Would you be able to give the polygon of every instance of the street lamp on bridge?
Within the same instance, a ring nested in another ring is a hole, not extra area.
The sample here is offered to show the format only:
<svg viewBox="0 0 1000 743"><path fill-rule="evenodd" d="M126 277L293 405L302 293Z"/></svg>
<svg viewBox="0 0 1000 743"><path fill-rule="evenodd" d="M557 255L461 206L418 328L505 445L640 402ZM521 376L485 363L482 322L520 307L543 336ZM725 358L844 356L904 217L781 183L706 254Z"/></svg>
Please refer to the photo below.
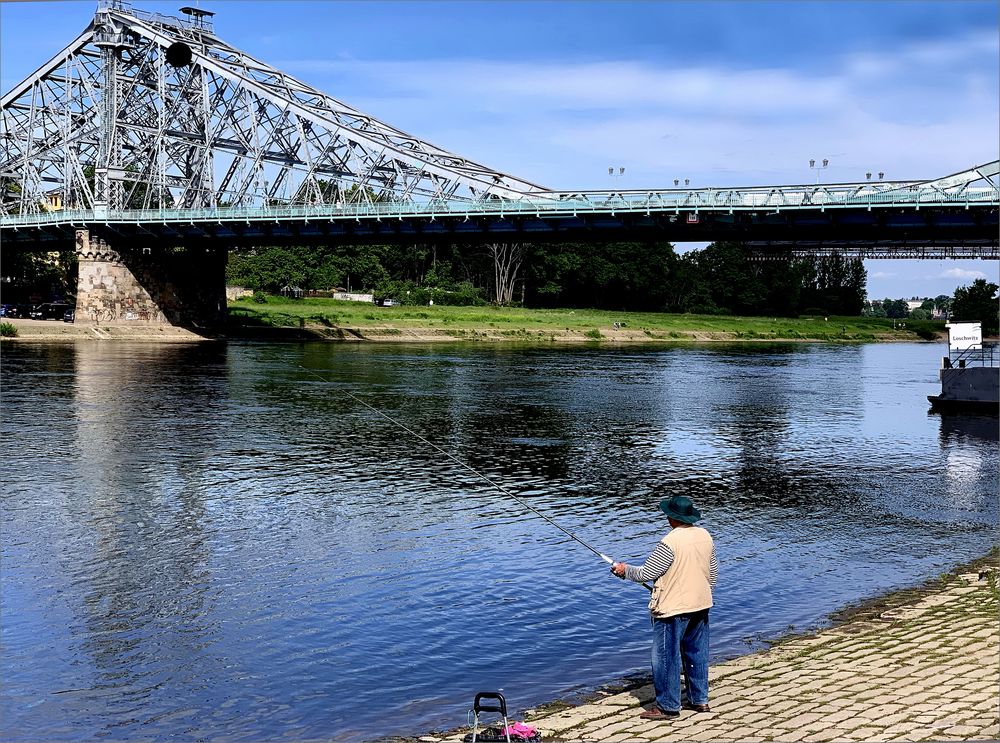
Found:
<svg viewBox="0 0 1000 743"><path fill-rule="evenodd" d="M621 166L617 167L617 173L615 167L609 167L608 172L609 176L616 180L624 175L625 171L625 168Z"/></svg>
<svg viewBox="0 0 1000 743"><path fill-rule="evenodd" d="M829 159L823 158L821 166L816 165L816 159L809 159L809 168L816 171L816 184L819 184L820 180L820 171L825 170L829 165Z"/></svg>

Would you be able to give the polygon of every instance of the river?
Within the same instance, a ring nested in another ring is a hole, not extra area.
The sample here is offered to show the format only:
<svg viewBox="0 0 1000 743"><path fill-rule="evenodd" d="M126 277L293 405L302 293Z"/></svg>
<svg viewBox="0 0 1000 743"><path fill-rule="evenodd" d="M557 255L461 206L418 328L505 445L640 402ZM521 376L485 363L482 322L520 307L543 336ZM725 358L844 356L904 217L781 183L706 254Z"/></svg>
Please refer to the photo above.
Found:
<svg viewBox="0 0 1000 743"><path fill-rule="evenodd" d="M997 419L929 414L925 395L938 392L936 373L944 347L933 344L694 346L648 348L234 344L110 344L91 342L3 345L3 446L0 710L4 740L364 740L462 725L476 691L502 689L515 710L580 692L648 666L649 628L643 588L613 579L600 559L457 463L381 415L389 416L513 492L563 526L617 559L640 563L668 527L656 504L667 493L693 496L717 542L721 573L712 617L715 661L759 648L766 638L822 625L828 613L849 603L925 579L987 551L998 539Z"/></svg>

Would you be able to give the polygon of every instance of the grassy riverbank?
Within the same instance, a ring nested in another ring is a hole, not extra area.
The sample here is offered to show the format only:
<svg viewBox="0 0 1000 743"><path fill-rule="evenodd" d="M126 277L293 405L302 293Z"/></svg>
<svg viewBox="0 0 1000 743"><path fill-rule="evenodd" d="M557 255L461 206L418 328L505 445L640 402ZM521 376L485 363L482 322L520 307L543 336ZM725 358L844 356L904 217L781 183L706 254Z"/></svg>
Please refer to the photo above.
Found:
<svg viewBox="0 0 1000 743"><path fill-rule="evenodd" d="M309 298L298 300L271 297L263 304L245 298L229 305L230 328L237 332L283 328L306 330L321 337L366 340L606 341L613 342L745 340L809 340L853 342L934 339L944 332L944 322L907 320L904 327L895 327L892 319L856 317L821 317L779 318L606 311L587 309L531 309L508 307L404 306L380 307L365 303Z"/></svg>

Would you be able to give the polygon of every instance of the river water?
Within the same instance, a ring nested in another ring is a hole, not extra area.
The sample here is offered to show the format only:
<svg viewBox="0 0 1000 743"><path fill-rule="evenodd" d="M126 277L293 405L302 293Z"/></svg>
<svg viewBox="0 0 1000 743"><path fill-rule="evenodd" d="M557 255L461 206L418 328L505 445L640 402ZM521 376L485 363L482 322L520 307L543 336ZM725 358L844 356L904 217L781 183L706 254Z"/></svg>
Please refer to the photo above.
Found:
<svg viewBox="0 0 1000 743"><path fill-rule="evenodd" d="M574 694L647 666L649 641L644 589L613 579L600 559L463 468L366 406L373 406L493 479L606 553L634 563L644 559L668 526L655 507L665 493L692 495L716 540L721 569L713 618L714 660L755 650L765 638L821 625L831 610L897 586L914 584L988 550L998 539L997 419L928 414L925 396L937 392L936 372L943 348L934 344L703 346L631 349L258 344L136 345L84 343L3 346L2 602L2 731L4 740L364 740L462 725L476 691L502 689L515 710Z"/></svg>

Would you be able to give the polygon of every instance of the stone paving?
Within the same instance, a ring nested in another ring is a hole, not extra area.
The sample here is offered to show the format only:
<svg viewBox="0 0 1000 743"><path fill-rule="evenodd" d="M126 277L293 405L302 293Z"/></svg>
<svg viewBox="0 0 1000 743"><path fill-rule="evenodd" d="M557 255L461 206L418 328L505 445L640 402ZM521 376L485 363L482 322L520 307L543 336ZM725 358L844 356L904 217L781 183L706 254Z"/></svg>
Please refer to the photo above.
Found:
<svg viewBox="0 0 1000 743"><path fill-rule="evenodd" d="M990 740L1000 738L1000 606L995 589L976 573L957 576L940 590L871 618L853 621L811 636L789 640L768 650L713 666L710 671L710 713L685 712L671 721L644 721L637 716L653 697L651 686L611 695L594 702L548 714L529 715L526 721L541 730L543 741L798 741L915 741ZM460 740L467 729L456 735L420 738L424 741Z"/></svg>

